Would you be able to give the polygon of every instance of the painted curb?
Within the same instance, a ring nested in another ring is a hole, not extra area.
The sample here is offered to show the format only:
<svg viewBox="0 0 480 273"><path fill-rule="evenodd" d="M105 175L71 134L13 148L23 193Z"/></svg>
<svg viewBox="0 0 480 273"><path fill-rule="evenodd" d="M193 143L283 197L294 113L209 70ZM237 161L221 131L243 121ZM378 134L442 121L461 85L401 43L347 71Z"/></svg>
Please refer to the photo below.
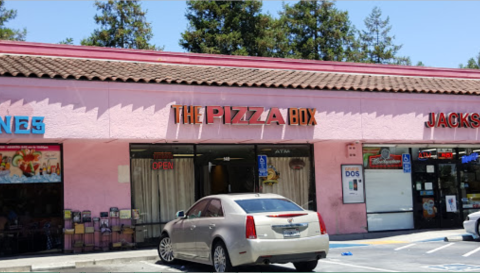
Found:
<svg viewBox="0 0 480 273"><path fill-rule="evenodd" d="M27 266L20 266L8 267L4 267L0 268L0 272L30 272L31 270L31 266L29 265Z"/></svg>
<svg viewBox="0 0 480 273"><path fill-rule="evenodd" d="M450 242L467 241L473 241L474 239L473 235L472 235L466 234L468 235L458 235L445 237L444 241Z"/></svg>

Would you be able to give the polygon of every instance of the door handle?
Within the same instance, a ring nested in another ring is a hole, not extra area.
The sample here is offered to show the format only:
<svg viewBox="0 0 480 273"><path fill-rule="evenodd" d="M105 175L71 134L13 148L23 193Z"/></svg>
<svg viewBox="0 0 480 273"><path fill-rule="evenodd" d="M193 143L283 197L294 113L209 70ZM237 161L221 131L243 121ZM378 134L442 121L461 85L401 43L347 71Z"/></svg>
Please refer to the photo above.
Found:
<svg viewBox="0 0 480 273"><path fill-rule="evenodd" d="M190 230L194 230L196 227L196 225L192 225L190 228Z"/></svg>
<svg viewBox="0 0 480 273"><path fill-rule="evenodd" d="M209 227L209 229L212 229L216 227L216 225L214 224L210 224Z"/></svg>

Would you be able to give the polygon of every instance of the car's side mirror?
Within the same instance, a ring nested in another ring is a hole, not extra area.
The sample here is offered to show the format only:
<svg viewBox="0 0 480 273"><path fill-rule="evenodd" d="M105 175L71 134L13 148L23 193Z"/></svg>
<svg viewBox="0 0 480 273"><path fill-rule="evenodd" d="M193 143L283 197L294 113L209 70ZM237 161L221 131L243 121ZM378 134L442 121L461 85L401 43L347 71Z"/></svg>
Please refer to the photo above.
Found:
<svg viewBox="0 0 480 273"><path fill-rule="evenodd" d="M176 217L179 218L185 218L185 213L182 209L182 211L178 211L176 214Z"/></svg>

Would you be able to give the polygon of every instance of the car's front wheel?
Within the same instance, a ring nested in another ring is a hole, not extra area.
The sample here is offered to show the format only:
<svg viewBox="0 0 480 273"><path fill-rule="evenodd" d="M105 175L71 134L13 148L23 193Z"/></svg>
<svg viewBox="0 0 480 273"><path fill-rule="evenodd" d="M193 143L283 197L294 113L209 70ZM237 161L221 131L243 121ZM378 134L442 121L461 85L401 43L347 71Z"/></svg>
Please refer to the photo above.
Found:
<svg viewBox="0 0 480 273"><path fill-rule="evenodd" d="M476 228L477 235L479 235L480 237L480 220L477 220L477 230Z"/></svg>
<svg viewBox="0 0 480 273"><path fill-rule="evenodd" d="M160 242L158 247L158 251L160 258L161 259L163 263L171 264L175 261L174 256L172 243L170 238L167 233L163 233L160 238Z"/></svg>
<svg viewBox="0 0 480 273"><path fill-rule="evenodd" d="M298 272L310 272L317 267L318 261L319 260L315 260L313 261L303 262L299 262L293 264Z"/></svg>
<svg viewBox="0 0 480 273"><path fill-rule="evenodd" d="M219 241L220 242L215 243L212 256L213 258L213 266L216 272L231 272L232 270L232 266L229 257L228 252L223 242Z"/></svg>

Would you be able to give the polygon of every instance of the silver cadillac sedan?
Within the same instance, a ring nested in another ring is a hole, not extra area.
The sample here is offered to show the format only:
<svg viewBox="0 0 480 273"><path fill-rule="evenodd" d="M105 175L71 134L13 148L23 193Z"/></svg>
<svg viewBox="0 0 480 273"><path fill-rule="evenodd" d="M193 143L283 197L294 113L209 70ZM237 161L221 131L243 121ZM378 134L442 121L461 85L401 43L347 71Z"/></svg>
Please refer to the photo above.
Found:
<svg viewBox="0 0 480 273"><path fill-rule="evenodd" d="M174 262L178 259L212 265L217 272L227 272L232 271L232 267L243 265L279 263L293 263L298 272L312 271L317 265L319 259L325 258L329 250L329 237L320 213L305 210L293 202L280 195L272 194L229 194L227 195L214 195L205 197L196 202L187 212L181 211L177 212L177 219L166 224L162 232L158 249L159 255L162 261L168 264Z"/></svg>

